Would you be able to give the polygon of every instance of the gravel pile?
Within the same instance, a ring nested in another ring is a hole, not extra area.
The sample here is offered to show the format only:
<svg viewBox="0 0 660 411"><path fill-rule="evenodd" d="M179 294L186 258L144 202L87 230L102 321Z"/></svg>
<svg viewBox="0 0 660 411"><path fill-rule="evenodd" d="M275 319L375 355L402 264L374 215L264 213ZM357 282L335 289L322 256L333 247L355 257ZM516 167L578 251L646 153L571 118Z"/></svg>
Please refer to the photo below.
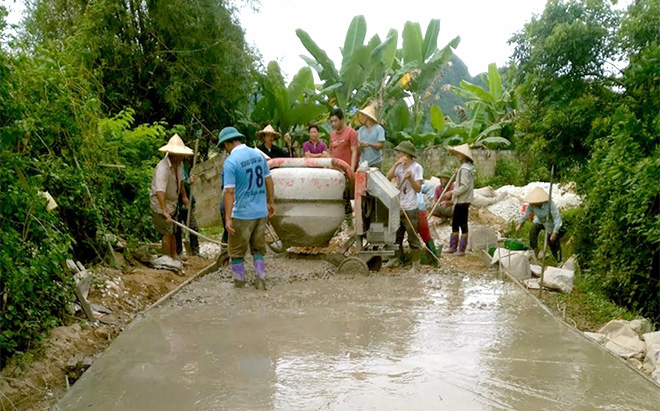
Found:
<svg viewBox="0 0 660 411"><path fill-rule="evenodd" d="M543 188L548 193L550 184L547 182L533 182L523 187L518 187L510 185L504 186L496 190L497 193L507 195L502 201L492 205L487 208L490 212L507 221L515 220L521 215L523 200L534 188L539 187ZM553 185L553 200L560 210L576 207L580 205L582 200L579 196L572 192L565 186L561 186Z"/></svg>
<svg viewBox="0 0 660 411"><path fill-rule="evenodd" d="M518 198L507 195L504 199L486 208L490 211L490 212L508 222L509 221L517 220L521 215L522 203Z"/></svg>
<svg viewBox="0 0 660 411"><path fill-rule="evenodd" d="M200 256L207 259L212 259L217 258L221 251L221 246L218 244L206 241L200 241L199 252Z"/></svg>

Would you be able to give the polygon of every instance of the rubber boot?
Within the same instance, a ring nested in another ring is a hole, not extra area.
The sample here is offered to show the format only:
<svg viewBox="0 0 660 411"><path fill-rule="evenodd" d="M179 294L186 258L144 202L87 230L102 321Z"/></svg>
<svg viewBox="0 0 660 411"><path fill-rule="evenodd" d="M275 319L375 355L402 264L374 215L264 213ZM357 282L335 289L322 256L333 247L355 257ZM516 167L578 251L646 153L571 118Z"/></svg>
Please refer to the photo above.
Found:
<svg viewBox="0 0 660 411"><path fill-rule="evenodd" d="M235 288L244 288L246 281L246 273L243 259L232 259L231 268L232 266L232 271L234 275L234 284Z"/></svg>
<svg viewBox="0 0 660 411"><path fill-rule="evenodd" d="M420 251L422 250L417 249L413 249L412 251L411 249L412 261L412 266L410 270L409 271L410 274L417 272L420 268L421 263L420 265L421 256Z"/></svg>
<svg viewBox="0 0 660 411"><path fill-rule="evenodd" d="M458 256L463 256L465 255L465 251L467 246L468 234L462 234L460 237L459 245L458 246L458 251L453 255Z"/></svg>
<svg viewBox="0 0 660 411"><path fill-rule="evenodd" d="M403 253L400 249L395 251L395 255L389 260L385 263L384 267L387 268L392 268L399 267L401 264L402 257Z"/></svg>
<svg viewBox="0 0 660 411"><path fill-rule="evenodd" d="M265 271L265 262L262 255L254 255L254 266L256 278L255 281L255 285L256 289L261 290L266 290L265 277L266 276Z"/></svg>
<svg viewBox="0 0 660 411"><path fill-rule="evenodd" d="M435 243L433 240L429 240L426 244L428 249L427 253L432 254L427 257L431 260L429 264L433 266L438 266L438 262L435 257L433 256L438 257L438 252L436 248Z"/></svg>
<svg viewBox="0 0 660 411"><path fill-rule="evenodd" d="M443 253L447 254L451 254L455 253L457 249L458 239L459 235L458 232L452 232L450 238L450 244L448 248L443 249Z"/></svg>

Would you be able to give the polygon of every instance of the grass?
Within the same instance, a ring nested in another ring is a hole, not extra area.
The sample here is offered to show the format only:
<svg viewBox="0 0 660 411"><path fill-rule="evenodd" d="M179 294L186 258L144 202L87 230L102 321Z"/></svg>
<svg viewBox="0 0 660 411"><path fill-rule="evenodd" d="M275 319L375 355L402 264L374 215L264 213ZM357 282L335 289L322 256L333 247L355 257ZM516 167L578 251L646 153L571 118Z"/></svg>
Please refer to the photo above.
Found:
<svg viewBox="0 0 660 411"><path fill-rule="evenodd" d="M594 332L609 321L620 318L630 321L641 316L636 313L615 304L604 294L600 283L594 275L587 271L581 273L577 270L574 282L574 288L571 294L565 294L554 292L544 292L542 298L545 305L569 323L584 331ZM528 240L531 224L526 222L518 233L513 232L513 224L505 234L509 238L521 238L525 244L530 245ZM565 260L574 253L569 241L573 229L569 228L562 239L562 255ZM548 248L548 255L547 262L551 265L557 264ZM569 226L573 225L572 213L563 213L562 217L566 214ZM543 242L543 237L539 236L539 247L542 248Z"/></svg>
<svg viewBox="0 0 660 411"><path fill-rule="evenodd" d="M566 294L551 292L543 292L542 301L552 310L567 321L583 331L595 332L603 325L614 319L632 320L641 316L615 304L599 290L599 286L595 279L588 273L576 276L572 293Z"/></svg>
<svg viewBox="0 0 660 411"><path fill-rule="evenodd" d="M218 239L222 237L223 232L223 228L222 224L218 223L218 224L213 226L201 228L199 231L202 234L211 238Z"/></svg>

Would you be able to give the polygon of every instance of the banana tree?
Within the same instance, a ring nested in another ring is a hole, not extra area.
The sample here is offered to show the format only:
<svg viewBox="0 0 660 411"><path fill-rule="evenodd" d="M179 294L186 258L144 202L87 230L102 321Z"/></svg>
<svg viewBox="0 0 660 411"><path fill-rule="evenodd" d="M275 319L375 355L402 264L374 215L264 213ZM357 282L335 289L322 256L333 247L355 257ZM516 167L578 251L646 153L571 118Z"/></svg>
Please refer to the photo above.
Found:
<svg viewBox="0 0 660 411"><path fill-rule="evenodd" d="M296 126L304 126L314 120L321 118L329 109L315 88L312 71L309 67L302 67L286 87L278 62L272 61L268 64L266 74L260 78L258 98L249 119L243 120L243 126L249 129L256 128L264 124L270 124L282 133L292 132Z"/></svg>
<svg viewBox="0 0 660 411"><path fill-rule="evenodd" d="M484 83L488 85L488 90L480 86L472 84L466 81L461 81L460 87L450 86L452 92L468 100L465 105L468 109L475 110L480 107L484 112L486 116L485 120L487 124L493 124L498 122L511 120L515 114L515 101L512 97L510 92L503 89L502 84L501 77L495 63L491 63L488 68L488 74L482 74L482 79Z"/></svg>
<svg viewBox="0 0 660 411"><path fill-rule="evenodd" d="M317 72L322 82L320 93L328 97L329 104L345 110L366 105L377 95L386 74L390 71L395 59L398 34L396 30L390 30L386 39L382 42L379 36L375 34L365 45L366 31L366 19L360 15L354 17L347 32L342 49L342 60L339 71L326 52L319 47L303 29L296 30L297 35L306 49L312 56L301 55L302 59Z"/></svg>
<svg viewBox="0 0 660 411"><path fill-rule="evenodd" d="M489 65L488 74L483 76L484 83L488 85L488 89L464 81L460 82L460 87L451 87L452 92L467 99L465 106L470 110L468 119L459 123L455 123L451 121L443 122L432 122L433 127L443 139L443 143L447 144L466 143L479 146L492 145L510 145L509 138L503 137L512 135L512 121L515 114L514 103L509 92L503 90L500 75L494 63ZM436 108L431 110L437 114L440 109Z"/></svg>

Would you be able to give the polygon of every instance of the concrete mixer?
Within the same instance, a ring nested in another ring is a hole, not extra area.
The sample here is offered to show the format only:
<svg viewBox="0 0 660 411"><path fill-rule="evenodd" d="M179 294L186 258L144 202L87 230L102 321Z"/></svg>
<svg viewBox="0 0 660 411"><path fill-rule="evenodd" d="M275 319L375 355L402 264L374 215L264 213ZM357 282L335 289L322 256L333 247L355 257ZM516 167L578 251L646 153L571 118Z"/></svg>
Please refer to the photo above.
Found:
<svg viewBox="0 0 660 411"><path fill-rule="evenodd" d="M351 245L356 244L356 255L340 260L339 272L368 274L370 270L379 271L383 258L394 256L396 232L400 223L400 209L397 199L398 191L378 169L359 169L355 174L343 160L328 158L276 158L268 161L275 190L276 215L270 220L269 234L271 247L285 249L292 246L327 247L344 220L345 214L343 193L347 185L355 192L355 234L342 246L342 254L346 254Z"/></svg>

